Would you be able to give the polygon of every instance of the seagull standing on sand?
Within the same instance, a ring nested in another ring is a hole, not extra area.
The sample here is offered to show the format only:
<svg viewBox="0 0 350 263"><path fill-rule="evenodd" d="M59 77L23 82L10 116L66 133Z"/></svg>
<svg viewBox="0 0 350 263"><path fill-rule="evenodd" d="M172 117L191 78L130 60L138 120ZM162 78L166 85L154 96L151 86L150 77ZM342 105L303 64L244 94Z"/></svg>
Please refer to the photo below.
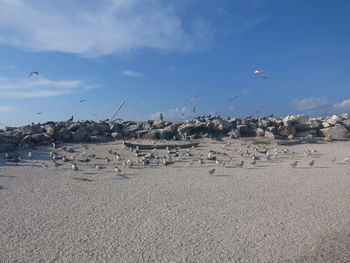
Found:
<svg viewBox="0 0 350 263"><path fill-rule="evenodd" d="M254 74L257 74L266 80L267 80L267 76L265 75L264 70L260 70L256 69L258 70L254 70Z"/></svg>
<svg viewBox="0 0 350 263"><path fill-rule="evenodd" d="M212 170L211 168L208 172L209 175L213 175L215 171L214 167Z"/></svg>
<svg viewBox="0 0 350 263"><path fill-rule="evenodd" d="M33 75L39 75L37 71L32 71L34 72L29 72L28 77L29 78Z"/></svg>
<svg viewBox="0 0 350 263"><path fill-rule="evenodd" d="M78 171L78 168L75 162L74 164L73 162L72 167L73 172L74 171Z"/></svg>

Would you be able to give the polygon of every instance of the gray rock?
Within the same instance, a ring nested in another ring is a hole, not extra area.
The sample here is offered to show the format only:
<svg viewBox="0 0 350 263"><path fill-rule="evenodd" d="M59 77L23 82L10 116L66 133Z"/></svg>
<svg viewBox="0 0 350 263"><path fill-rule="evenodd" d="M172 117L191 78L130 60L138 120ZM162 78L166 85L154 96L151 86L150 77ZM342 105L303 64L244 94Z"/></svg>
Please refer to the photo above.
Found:
<svg viewBox="0 0 350 263"><path fill-rule="evenodd" d="M294 126L290 125L286 126L280 126L277 130L277 132L279 135L287 137L291 135L294 136L296 132L296 128Z"/></svg>
<svg viewBox="0 0 350 263"><path fill-rule="evenodd" d="M248 134L248 129L247 125L237 125L237 128L240 134Z"/></svg>
<svg viewBox="0 0 350 263"><path fill-rule="evenodd" d="M88 131L85 127L81 125L73 134L73 141L76 142L89 142L90 140L90 135Z"/></svg>
<svg viewBox="0 0 350 263"><path fill-rule="evenodd" d="M112 132L111 135L112 138L115 139L123 139L123 134L121 133L116 132Z"/></svg>
<svg viewBox="0 0 350 263"><path fill-rule="evenodd" d="M265 135L265 131L263 129L259 128L257 128L255 132L256 132L256 136L260 136L260 137Z"/></svg>
<svg viewBox="0 0 350 263"><path fill-rule="evenodd" d="M24 134L29 134L40 133L44 132L44 129L39 125L25 125L27 126L22 126L21 129L23 133Z"/></svg>
<svg viewBox="0 0 350 263"><path fill-rule="evenodd" d="M61 141L67 142L71 141L72 137L72 133L68 130L66 129L62 129L64 130L59 130L57 134L57 139Z"/></svg>
<svg viewBox="0 0 350 263"><path fill-rule="evenodd" d="M232 128L228 133L228 136L231 138L240 138L240 133L238 129L236 129Z"/></svg>
<svg viewBox="0 0 350 263"><path fill-rule="evenodd" d="M0 152L2 153L7 152L11 152L16 150L17 148L17 144L1 143L0 144Z"/></svg>
<svg viewBox="0 0 350 263"><path fill-rule="evenodd" d="M346 139L350 138L350 134L348 130L344 127L340 125L338 125L331 127L322 129L320 130L320 134L325 137L329 137L333 139Z"/></svg>
<svg viewBox="0 0 350 263"><path fill-rule="evenodd" d="M313 129L309 130L301 132L297 132L295 135L295 137L315 137L317 133L317 130Z"/></svg>
<svg viewBox="0 0 350 263"><path fill-rule="evenodd" d="M209 123L209 127L212 132L217 133L227 133L232 127L233 129L233 124L227 121L225 121L221 119L215 119L210 122Z"/></svg>
<svg viewBox="0 0 350 263"><path fill-rule="evenodd" d="M276 135L270 131L265 131L264 136L268 138L275 139L276 137Z"/></svg>
<svg viewBox="0 0 350 263"><path fill-rule="evenodd" d="M348 129L350 129L350 119L343 119L342 124L342 125Z"/></svg>

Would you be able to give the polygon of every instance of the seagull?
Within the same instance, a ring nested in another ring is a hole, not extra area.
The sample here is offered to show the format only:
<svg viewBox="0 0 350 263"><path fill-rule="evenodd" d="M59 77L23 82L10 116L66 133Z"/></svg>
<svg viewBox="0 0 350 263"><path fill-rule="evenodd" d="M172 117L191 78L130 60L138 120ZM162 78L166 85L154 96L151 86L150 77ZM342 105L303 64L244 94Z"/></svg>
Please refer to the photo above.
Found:
<svg viewBox="0 0 350 263"><path fill-rule="evenodd" d="M98 165L97 165L94 167L98 170L104 169L105 167Z"/></svg>
<svg viewBox="0 0 350 263"><path fill-rule="evenodd" d="M296 161L292 163L289 163L289 166L293 168L294 168L298 165L298 161Z"/></svg>
<svg viewBox="0 0 350 263"><path fill-rule="evenodd" d="M228 101L234 101L234 100L239 98L239 96L235 96L230 98L229 97Z"/></svg>
<svg viewBox="0 0 350 263"><path fill-rule="evenodd" d="M330 160L333 162L335 162L337 157L334 157Z"/></svg>
<svg viewBox="0 0 350 263"><path fill-rule="evenodd" d="M251 162L252 165L255 166L257 162L256 161L254 158Z"/></svg>
<svg viewBox="0 0 350 263"><path fill-rule="evenodd" d="M192 108L191 112L196 113L196 106Z"/></svg>
<svg viewBox="0 0 350 263"><path fill-rule="evenodd" d="M212 170L211 168L208 172L209 175L213 175L215 171L214 167Z"/></svg>
<svg viewBox="0 0 350 263"><path fill-rule="evenodd" d="M185 102L195 102L193 101L197 100L198 96L194 96L194 97L187 99L185 99Z"/></svg>
<svg viewBox="0 0 350 263"><path fill-rule="evenodd" d="M236 167L241 168L243 167L244 163L244 161L242 161L238 164L236 164Z"/></svg>
<svg viewBox="0 0 350 263"><path fill-rule="evenodd" d="M39 75L37 71L32 71L34 72L29 72L28 77L29 78L33 75Z"/></svg>
<svg viewBox="0 0 350 263"><path fill-rule="evenodd" d="M258 70L254 70L254 74L257 74L266 80L267 80L267 76L265 75L264 70L260 70L256 69Z"/></svg>
<svg viewBox="0 0 350 263"><path fill-rule="evenodd" d="M82 99L81 101L80 99L80 103L82 103L86 101L86 99Z"/></svg>
<svg viewBox="0 0 350 263"><path fill-rule="evenodd" d="M116 165L114 169L114 170L116 173L116 175L120 175L121 169L119 169Z"/></svg>
<svg viewBox="0 0 350 263"><path fill-rule="evenodd" d="M72 170L74 171L78 171L78 166L77 168L76 163L73 163L72 166Z"/></svg>
<svg viewBox="0 0 350 263"><path fill-rule="evenodd" d="M40 115L44 112L37 112L38 115Z"/></svg>
<svg viewBox="0 0 350 263"><path fill-rule="evenodd" d="M309 163L309 164L311 168L314 164L314 160L313 160Z"/></svg>
<svg viewBox="0 0 350 263"><path fill-rule="evenodd" d="M31 159L32 159L33 155L31 151L29 152L28 153L28 158Z"/></svg>

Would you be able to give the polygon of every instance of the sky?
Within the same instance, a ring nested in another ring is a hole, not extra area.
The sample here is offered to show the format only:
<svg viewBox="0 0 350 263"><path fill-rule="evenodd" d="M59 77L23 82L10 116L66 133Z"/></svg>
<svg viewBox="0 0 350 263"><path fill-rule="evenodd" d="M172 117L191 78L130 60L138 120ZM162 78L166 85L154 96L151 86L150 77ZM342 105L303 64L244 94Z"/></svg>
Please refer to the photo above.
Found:
<svg viewBox="0 0 350 263"><path fill-rule="evenodd" d="M165 120L183 120L210 113L226 117L265 116L272 114L279 116L305 113L311 116L320 116L350 112L350 0L185 0L59 0L0 0L0 125L15 126L39 122L67 120L73 115L76 120L103 120L109 118L122 100L127 101L116 117L134 121L158 119L161 111ZM263 70L268 80L254 73L255 70ZM39 73L28 77L33 70Z"/></svg>

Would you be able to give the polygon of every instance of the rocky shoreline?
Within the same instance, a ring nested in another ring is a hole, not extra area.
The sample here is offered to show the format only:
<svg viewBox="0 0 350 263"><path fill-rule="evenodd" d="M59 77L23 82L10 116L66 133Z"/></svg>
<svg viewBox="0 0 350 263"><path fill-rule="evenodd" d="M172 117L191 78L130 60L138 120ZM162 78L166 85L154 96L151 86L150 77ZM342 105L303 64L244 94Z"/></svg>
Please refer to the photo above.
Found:
<svg viewBox="0 0 350 263"><path fill-rule="evenodd" d="M250 137L263 137L271 139L285 139L322 137L328 140L346 140L350 138L350 116L347 112L343 114L326 117L311 118L305 114L289 116L284 118L274 117L220 118L199 117L195 120L179 121L149 121L139 122L127 121L122 123L105 121L79 121L75 122L71 121L49 122L41 124L34 124L17 127L6 127L0 130L0 152L8 152L13 151L19 148L29 148L41 145L48 145L54 142L103 142L120 139L148 139L152 140L163 139L167 140L176 139L187 139L212 138L226 136L231 138Z"/></svg>

